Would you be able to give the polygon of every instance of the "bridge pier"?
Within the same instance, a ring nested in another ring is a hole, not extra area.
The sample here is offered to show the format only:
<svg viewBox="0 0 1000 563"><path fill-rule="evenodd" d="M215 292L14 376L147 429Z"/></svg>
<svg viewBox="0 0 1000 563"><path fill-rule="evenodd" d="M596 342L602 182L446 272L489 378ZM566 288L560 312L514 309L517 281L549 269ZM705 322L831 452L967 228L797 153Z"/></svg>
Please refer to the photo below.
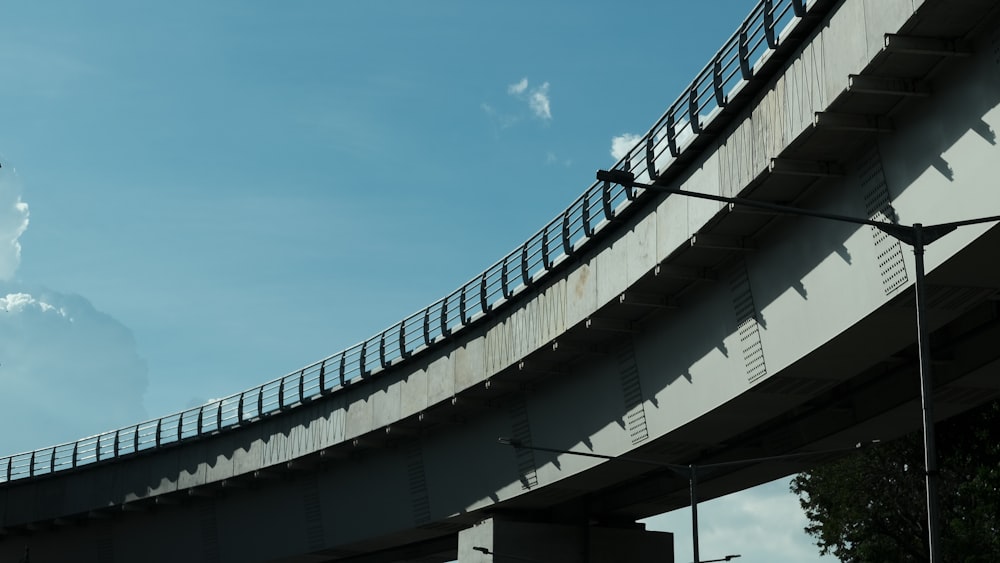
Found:
<svg viewBox="0 0 1000 563"><path fill-rule="evenodd" d="M648 531L640 528L616 528L586 524L576 525L530 522L494 517L482 521L472 527L459 532L458 563L505 563L558 561L568 563L674 563L673 533Z"/></svg>

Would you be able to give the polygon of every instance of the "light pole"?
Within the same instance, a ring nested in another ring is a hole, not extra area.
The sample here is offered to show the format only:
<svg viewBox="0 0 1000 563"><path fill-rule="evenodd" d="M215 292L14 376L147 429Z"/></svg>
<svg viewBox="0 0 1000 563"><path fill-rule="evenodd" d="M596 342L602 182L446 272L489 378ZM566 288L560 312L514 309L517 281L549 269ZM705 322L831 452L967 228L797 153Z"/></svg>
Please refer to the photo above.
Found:
<svg viewBox="0 0 1000 563"><path fill-rule="evenodd" d="M899 241L912 247L915 259L915 298L917 339L923 425L929 558L930 563L940 563L940 535L937 486L938 473L933 421L932 379L930 353L929 331L925 321L926 310L924 252L925 247L961 226L991 222L1000 220L1000 215L925 226L918 222L910 226L834 214L767 202L689 191L662 185L640 183L635 181L635 174L626 170L598 170L596 174L597 180L621 185L627 188L636 188L726 203L738 206L769 210L779 214L805 216L874 227Z"/></svg>
<svg viewBox="0 0 1000 563"><path fill-rule="evenodd" d="M602 454L528 445L519 440L507 437L500 437L497 442L518 449L524 449L593 458L605 460L614 460L647 465L669 469L689 479L690 504L692 520L692 541L693 563L705 563L721 561L728 561L741 555L728 555L721 559L704 561L700 560L697 503L697 469L712 469L757 463L767 461L784 460L802 457L852 451L859 449L867 444L860 443L851 448L845 448L745 459L723 462L697 465L693 464L685 465L668 463L655 460L626 456L615 456Z"/></svg>

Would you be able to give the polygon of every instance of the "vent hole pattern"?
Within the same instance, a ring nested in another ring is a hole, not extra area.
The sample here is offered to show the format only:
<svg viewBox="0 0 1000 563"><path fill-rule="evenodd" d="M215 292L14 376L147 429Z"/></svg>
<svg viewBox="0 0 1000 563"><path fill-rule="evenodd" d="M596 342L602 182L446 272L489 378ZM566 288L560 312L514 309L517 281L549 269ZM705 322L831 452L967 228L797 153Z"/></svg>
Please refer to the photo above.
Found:
<svg viewBox="0 0 1000 563"><path fill-rule="evenodd" d="M892 206L880 155L876 147L862 159L861 178L861 185L868 217L873 220L893 223L897 222L896 212ZM879 269L885 294L890 295L908 282L908 276L903 255L902 243L884 232L874 227L869 227L872 234Z"/></svg>
<svg viewBox="0 0 1000 563"><path fill-rule="evenodd" d="M512 437L527 446L532 446L530 426L526 403L523 394L512 401L509 411L511 421ZM515 448L518 470L523 489L529 489L537 485L536 465L534 455L534 451L527 448Z"/></svg>
<svg viewBox="0 0 1000 563"><path fill-rule="evenodd" d="M637 363L635 356L634 347L630 341L618 351L617 358L619 366L620 378L625 406L625 415L624 419L626 427L633 445L646 441L649 437L643 402L643 396Z"/></svg>
<svg viewBox="0 0 1000 563"><path fill-rule="evenodd" d="M730 285L737 325L737 334L741 343L747 376L750 383L757 381L767 375L766 363L760 333L760 324L757 317L757 313L753 299L749 277L745 261L740 261L732 276Z"/></svg>

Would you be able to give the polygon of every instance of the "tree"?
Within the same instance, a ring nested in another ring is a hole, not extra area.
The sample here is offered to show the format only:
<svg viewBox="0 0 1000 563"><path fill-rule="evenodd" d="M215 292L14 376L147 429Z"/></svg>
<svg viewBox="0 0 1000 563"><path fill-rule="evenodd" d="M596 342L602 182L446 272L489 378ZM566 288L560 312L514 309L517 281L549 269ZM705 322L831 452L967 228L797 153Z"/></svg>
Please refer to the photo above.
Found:
<svg viewBox="0 0 1000 563"><path fill-rule="evenodd" d="M928 560L925 489L922 432L916 432L800 474L794 478L791 485L810 521L805 530L816 539L822 554L832 554L844 562L923 561ZM939 502L941 514L941 550L944 561L968 563L1000 561L1000 443L996 429L1000 426L1000 399L936 425L939 472Z"/></svg>

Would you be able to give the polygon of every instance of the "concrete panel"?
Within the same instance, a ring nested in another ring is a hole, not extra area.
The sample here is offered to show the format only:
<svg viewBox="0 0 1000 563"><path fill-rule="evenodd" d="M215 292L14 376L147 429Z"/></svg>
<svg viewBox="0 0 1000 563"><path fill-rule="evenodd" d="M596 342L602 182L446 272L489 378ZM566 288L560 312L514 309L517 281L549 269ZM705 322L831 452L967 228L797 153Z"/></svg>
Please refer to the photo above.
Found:
<svg viewBox="0 0 1000 563"><path fill-rule="evenodd" d="M785 111L785 138L789 140L794 139L812 125L815 113L826 107L826 92L823 86L824 43L821 35L807 45L779 79L778 87L784 89Z"/></svg>
<svg viewBox="0 0 1000 563"><path fill-rule="evenodd" d="M831 47L825 50L824 79L824 89L826 93L826 99L831 101L848 87L848 74L858 74L869 61L868 52L867 27L865 23L865 3L861 0L848 0L833 14L827 27L822 30L823 42Z"/></svg>
<svg viewBox="0 0 1000 563"><path fill-rule="evenodd" d="M656 227L657 223L655 210L641 219L631 230L628 234L626 240L628 246L627 283L631 285L644 275L652 270L657 265L656 254Z"/></svg>
<svg viewBox="0 0 1000 563"><path fill-rule="evenodd" d="M373 383L371 398L373 413L373 424L375 428L387 426L399 419L401 403L401 391L402 383L398 381L381 381L377 378Z"/></svg>
<svg viewBox="0 0 1000 563"><path fill-rule="evenodd" d="M597 282L597 303L599 307L617 298L628 286L627 280L628 246L626 239L617 239L602 251L594 260Z"/></svg>
<svg viewBox="0 0 1000 563"><path fill-rule="evenodd" d="M671 431L730 399L749 387L739 339L734 336L736 323L732 300L727 283L708 286L696 296L692 296L689 305L677 311L669 320L650 323L644 331L643 338L635 342L635 361L638 368L642 389L647 398L645 415L648 426L658 435ZM698 438L709 444L714 437L706 433Z"/></svg>
<svg viewBox="0 0 1000 563"><path fill-rule="evenodd" d="M692 231L689 225L687 200L679 196L668 197L659 204L656 210L656 253L655 258L658 263L666 259L668 255L681 246L688 244Z"/></svg>
<svg viewBox="0 0 1000 563"><path fill-rule="evenodd" d="M400 415L404 417L410 416L426 410L429 405L429 377L426 369L415 369L409 373L402 381Z"/></svg>
<svg viewBox="0 0 1000 563"><path fill-rule="evenodd" d="M785 89L777 84L768 90L753 111L752 123L754 128L754 154L751 170L762 170L768 166L771 158L778 156L785 147L790 139L786 137L786 114L788 110L785 97Z"/></svg>
<svg viewBox="0 0 1000 563"><path fill-rule="evenodd" d="M264 452L266 448L265 440L260 438L254 438L253 440L238 446L234 449L232 459L235 474L250 474L254 471L264 466Z"/></svg>
<svg viewBox="0 0 1000 563"><path fill-rule="evenodd" d="M686 190L699 193L722 195L721 174L720 167L725 162L718 157L719 151L717 151L710 156L698 167L693 170L680 187ZM683 198L677 197L673 199L682 201L687 205L688 209L687 217L691 234L699 231L709 219L713 217L726 205L718 202L690 197ZM730 174L735 177L750 176L740 170L730 169ZM749 131L749 125L740 130ZM744 168L747 164L736 164Z"/></svg>
<svg viewBox="0 0 1000 563"><path fill-rule="evenodd" d="M871 58L881 50L884 44L884 34L897 32L901 27L913 14L913 0L880 0L876 2L864 2L868 52L868 57Z"/></svg>
<svg viewBox="0 0 1000 563"><path fill-rule="evenodd" d="M186 488L202 486L206 483L207 469L207 465L204 461L206 452L206 446L200 442L193 442L177 450L178 466L177 483L179 488Z"/></svg>
<svg viewBox="0 0 1000 563"><path fill-rule="evenodd" d="M454 396L455 392L455 383L454 364L447 356L433 360L427 369L428 385L427 400L430 405L444 400Z"/></svg>
<svg viewBox="0 0 1000 563"><path fill-rule="evenodd" d="M456 349L452 355L452 360L455 364L455 391L459 392L483 381L491 374L486 373L485 346L485 337L480 337L471 340Z"/></svg>
<svg viewBox="0 0 1000 563"><path fill-rule="evenodd" d="M534 351L547 342L550 342L566 331L566 281L558 281L545 289L540 298L534 300L537 308L534 312L537 316L535 323L538 328L537 333L539 338L531 343L530 351Z"/></svg>
<svg viewBox="0 0 1000 563"><path fill-rule="evenodd" d="M351 388L347 395L348 397L347 413L345 423L345 439L353 439L374 430L374 411L372 398L366 394L370 388L364 385Z"/></svg>
<svg viewBox="0 0 1000 563"><path fill-rule="evenodd" d="M763 169L759 166L755 166L755 154L757 141L754 136L755 131L751 116L747 113L737 124L731 134L722 143L717 151L719 160L717 182L720 186L714 189L727 197L736 196L755 175ZM712 216L704 209L718 209L720 204L707 201L689 202L689 205L698 204L698 213L690 217L692 229L697 230L702 224L697 217ZM696 179L694 185L699 184ZM700 183L704 187L704 181Z"/></svg>
<svg viewBox="0 0 1000 563"><path fill-rule="evenodd" d="M590 316L597 307L597 288L596 277L589 262L581 264L570 272L565 280L566 290L566 313L565 322L567 327L574 326Z"/></svg>

